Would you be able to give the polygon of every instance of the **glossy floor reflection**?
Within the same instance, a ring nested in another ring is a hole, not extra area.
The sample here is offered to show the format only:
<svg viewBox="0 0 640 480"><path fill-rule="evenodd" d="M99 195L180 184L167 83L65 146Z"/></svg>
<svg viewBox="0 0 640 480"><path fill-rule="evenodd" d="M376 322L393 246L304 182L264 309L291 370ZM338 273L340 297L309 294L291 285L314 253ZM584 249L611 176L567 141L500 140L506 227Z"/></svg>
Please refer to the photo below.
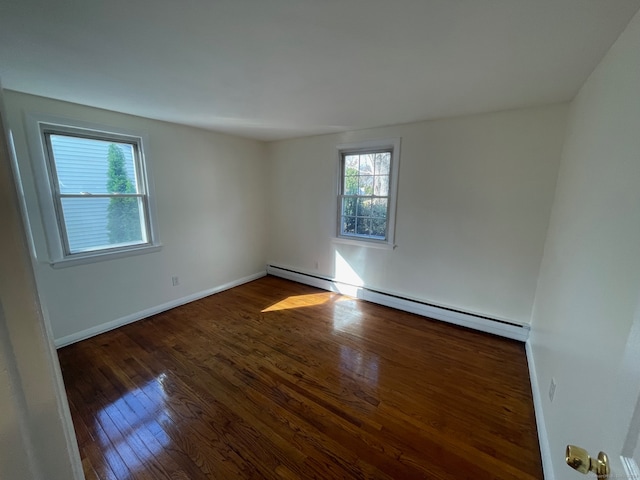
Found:
<svg viewBox="0 0 640 480"><path fill-rule="evenodd" d="M129 445L137 445L134 455L130 457L128 469L137 470L149 463L169 445L171 440L161 428L154 428L158 425L171 423L171 417L166 404L166 396L162 385L167 375L163 372L158 377L135 389L126 393L97 412L94 428L100 434L98 438L100 447L110 465L116 462L120 451L127 449ZM133 410L139 403L138 398L143 396L149 400L142 409ZM104 432L109 430L112 424L118 432L110 438ZM156 435L148 435L151 431L155 431Z"/></svg>
<svg viewBox="0 0 640 480"><path fill-rule="evenodd" d="M503 479L534 480L542 476L523 344L459 328L276 278L267 277L58 350L87 479L237 479L250 478Z"/></svg>
<svg viewBox="0 0 640 480"><path fill-rule="evenodd" d="M348 346L340 345L340 371L348 371L355 375L360 379L373 387L377 386L378 381L379 359L378 355L371 353L365 353L354 349Z"/></svg>

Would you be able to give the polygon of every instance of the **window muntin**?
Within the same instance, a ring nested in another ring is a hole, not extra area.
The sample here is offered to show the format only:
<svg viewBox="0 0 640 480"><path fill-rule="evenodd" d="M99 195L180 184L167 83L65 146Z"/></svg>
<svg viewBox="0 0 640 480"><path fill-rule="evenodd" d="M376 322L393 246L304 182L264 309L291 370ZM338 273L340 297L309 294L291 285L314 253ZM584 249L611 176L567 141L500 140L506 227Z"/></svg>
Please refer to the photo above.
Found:
<svg viewBox="0 0 640 480"><path fill-rule="evenodd" d="M56 268L157 251L161 249L158 236L152 184L145 160L142 136L120 128L107 127L41 114L27 114L27 133L47 246L48 262ZM109 183L109 150L111 146L115 170ZM118 226L125 230L118 233ZM38 257L45 252L40 249Z"/></svg>
<svg viewBox="0 0 640 480"><path fill-rule="evenodd" d="M342 237L362 239L377 241L389 241L389 222L391 202L390 189L392 172L393 148L385 148L359 151L341 151L341 176L339 198L340 215L338 236Z"/></svg>

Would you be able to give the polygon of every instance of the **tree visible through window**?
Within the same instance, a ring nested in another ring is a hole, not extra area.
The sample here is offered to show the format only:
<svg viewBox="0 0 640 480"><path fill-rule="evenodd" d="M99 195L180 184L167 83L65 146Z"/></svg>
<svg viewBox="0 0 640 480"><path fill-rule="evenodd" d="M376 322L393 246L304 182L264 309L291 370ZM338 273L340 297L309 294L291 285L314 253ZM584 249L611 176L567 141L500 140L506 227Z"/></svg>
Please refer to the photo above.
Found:
<svg viewBox="0 0 640 480"><path fill-rule="evenodd" d="M140 156L140 144L137 138L114 140L95 131L81 135L45 129L43 133L47 145L53 194L65 255L74 255L105 250L112 250L148 244L149 237L146 188Z"/></svg>
<svg viewBox="0 0 640 480"><path fill-rule="evenodd" d="M392 149L346 153L342 153L341 158L340 224L339 235L357 237L374 240L388 240L388 223L390 203L390 186Z"/></svg>
<svg viewBox="0 0 640 480"><path fill-rule="evenodd" d="M142 237L137 201L135 197L119 197L110 197L108 208L107 229L110 243L115 244L139 241ZM136 193L135 187L125 168L125 157L121 146L111 143L108 150L108 172L107 193L128 194Z"/></svg>

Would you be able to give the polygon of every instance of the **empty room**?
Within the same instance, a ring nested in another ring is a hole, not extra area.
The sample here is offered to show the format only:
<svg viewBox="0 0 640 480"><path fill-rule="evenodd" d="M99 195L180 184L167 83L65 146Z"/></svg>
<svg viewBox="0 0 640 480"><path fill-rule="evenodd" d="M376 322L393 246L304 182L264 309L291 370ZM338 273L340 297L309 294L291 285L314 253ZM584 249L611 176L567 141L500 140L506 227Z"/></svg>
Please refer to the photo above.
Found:
<svg viewBox="0 0 640 480"><path fill-rule="evenodd" d="M294 0L84 1L3 0L0 4L0 271L0 480L229 479L640 479L640 0Z"/></svg>

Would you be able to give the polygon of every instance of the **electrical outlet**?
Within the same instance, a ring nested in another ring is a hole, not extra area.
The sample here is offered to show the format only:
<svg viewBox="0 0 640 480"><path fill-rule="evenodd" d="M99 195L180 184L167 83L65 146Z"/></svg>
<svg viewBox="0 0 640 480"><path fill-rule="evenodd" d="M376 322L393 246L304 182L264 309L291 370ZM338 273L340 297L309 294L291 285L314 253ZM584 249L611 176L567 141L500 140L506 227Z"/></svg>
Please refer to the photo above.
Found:
<svg viewBox="0 0 640 480"><path fill-rule="evenodd" d="M319 263L317 259L315 262L315 268L317 271L319 267Z"/></svg>
<svg viewBox="0 0 640 480"><path fill-rule="evenodd" d="M549 393L548 393L550 401L553 402L555 394L557 383L556 385L556 381L553 377L550 382Z"/></svg>
<svg viewBox="0 0 640 480"><path fill-rule="evenodd" d="M179 277L177 276L172 276L171 281L172 279L172 285L174 286L178 286L179 284Z"/></svg>

